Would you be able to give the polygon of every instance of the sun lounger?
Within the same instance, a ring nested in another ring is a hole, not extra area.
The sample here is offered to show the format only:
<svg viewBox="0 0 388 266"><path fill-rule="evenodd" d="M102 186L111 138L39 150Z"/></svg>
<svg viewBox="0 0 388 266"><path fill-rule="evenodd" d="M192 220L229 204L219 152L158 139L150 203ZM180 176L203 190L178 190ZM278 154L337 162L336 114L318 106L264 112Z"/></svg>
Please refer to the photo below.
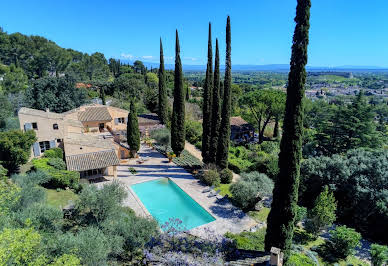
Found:
<svg viewBox="0 0 388 266"><path fill-rule="evenodd" d="M209 187L203 190L203 193L206 193L212 191L214 188L214 186L210 186L212 187Z"/></svg>
<svg viewBox="0 0 388 266"><path fill-rule="evenodd" d="M208 197L213 197L219 195L219 194L221 190L219 188L218 190L214 192L215 191L211 191Z"/></svg>

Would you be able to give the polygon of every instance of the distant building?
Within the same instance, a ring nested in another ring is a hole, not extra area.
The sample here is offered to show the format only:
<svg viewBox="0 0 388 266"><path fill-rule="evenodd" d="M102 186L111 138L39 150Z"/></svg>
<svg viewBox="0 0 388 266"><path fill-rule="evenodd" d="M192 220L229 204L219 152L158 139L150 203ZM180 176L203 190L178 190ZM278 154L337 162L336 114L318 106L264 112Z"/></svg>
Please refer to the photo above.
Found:
<svg viewBox="0 0 388 266"><path fill-rule="evenodd" d="M254 127L239 116L235 117L231 117L230 119L231 133L231 140L243 140L248 141L252 138L254 137Z"/></svg>
<svg viewBox="0 0 388 266"><path fill-rule="evenodd" d="M330 75L339 76L347 78L353 78L353 76L352 72L346 72L328 71L317 72L311 71L313 72L308 72L308 76L315 76Z"/></svg>

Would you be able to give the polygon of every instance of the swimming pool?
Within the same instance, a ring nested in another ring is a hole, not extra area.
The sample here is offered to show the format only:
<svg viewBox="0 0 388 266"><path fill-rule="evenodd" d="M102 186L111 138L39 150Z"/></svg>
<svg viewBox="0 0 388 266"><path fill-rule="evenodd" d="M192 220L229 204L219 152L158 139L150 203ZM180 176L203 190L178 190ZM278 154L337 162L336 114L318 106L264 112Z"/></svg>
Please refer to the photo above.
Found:
<svg viewBox="0 0 388 266"><path fill-rule="evenodd" d="M156 179L158 180L149 181L132 185L131 187L136 194L153 217L157 220L160 225L162 225L170 219L168 218L177 218L181 220L184 228L188 230L201 225L214 221L216 219L211 215L178 186L173 181L168 178Z"/></svg>

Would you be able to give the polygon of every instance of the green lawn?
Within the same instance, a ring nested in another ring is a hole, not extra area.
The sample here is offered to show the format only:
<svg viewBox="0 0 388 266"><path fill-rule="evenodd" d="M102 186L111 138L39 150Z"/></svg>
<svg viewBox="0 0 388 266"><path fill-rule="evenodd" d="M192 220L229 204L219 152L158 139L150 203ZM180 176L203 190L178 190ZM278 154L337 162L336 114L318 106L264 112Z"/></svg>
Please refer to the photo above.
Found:
<svg viewBox="0 0 388 266"><path fill-rule="evenodd" d="M58 192L54 189L46 189L47 197L47 202L49 205L61 208L67 205L69 200L71 200L74 202L78 197L79 196L70 190L62 190Z"/></svg>
<svg viewBox="0 0 388 266"><path fill-rule="evenodd" d="M229 189L231 184L220 184L219 186L215 187L214 191L215 190L219 190L218 189L220 190L220 195L224 196L227 195L228 195L229 198L232 198L232 195Z"/></svg>
<svg viewBox="0 0 388 266"><path fill-rule="evenodd" d="M260 211L252 211L248 212L248 215L252 218L257 222L266 222L267 220L268 215L270 211L270 208L263 207Z"/></svg>

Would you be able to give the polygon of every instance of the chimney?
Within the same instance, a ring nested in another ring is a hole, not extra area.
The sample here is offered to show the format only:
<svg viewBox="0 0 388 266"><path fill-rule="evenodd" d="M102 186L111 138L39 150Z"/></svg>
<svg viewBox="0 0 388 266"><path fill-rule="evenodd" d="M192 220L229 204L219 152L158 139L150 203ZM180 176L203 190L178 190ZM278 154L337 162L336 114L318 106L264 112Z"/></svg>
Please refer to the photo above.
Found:
<svg viewBox="0 0 388 266"><path fill-rule="evenodd" d="M283 253L279 248L273 247L272 247L270 251L270 263L268 263L272 266L282 266L283 264Z"/></svg>
<svg viewBox="0 0 388 266"><path fill-rule="evenodd" d="M46 111L47 113L50 112L49 108L46 108Z"/></svg>

